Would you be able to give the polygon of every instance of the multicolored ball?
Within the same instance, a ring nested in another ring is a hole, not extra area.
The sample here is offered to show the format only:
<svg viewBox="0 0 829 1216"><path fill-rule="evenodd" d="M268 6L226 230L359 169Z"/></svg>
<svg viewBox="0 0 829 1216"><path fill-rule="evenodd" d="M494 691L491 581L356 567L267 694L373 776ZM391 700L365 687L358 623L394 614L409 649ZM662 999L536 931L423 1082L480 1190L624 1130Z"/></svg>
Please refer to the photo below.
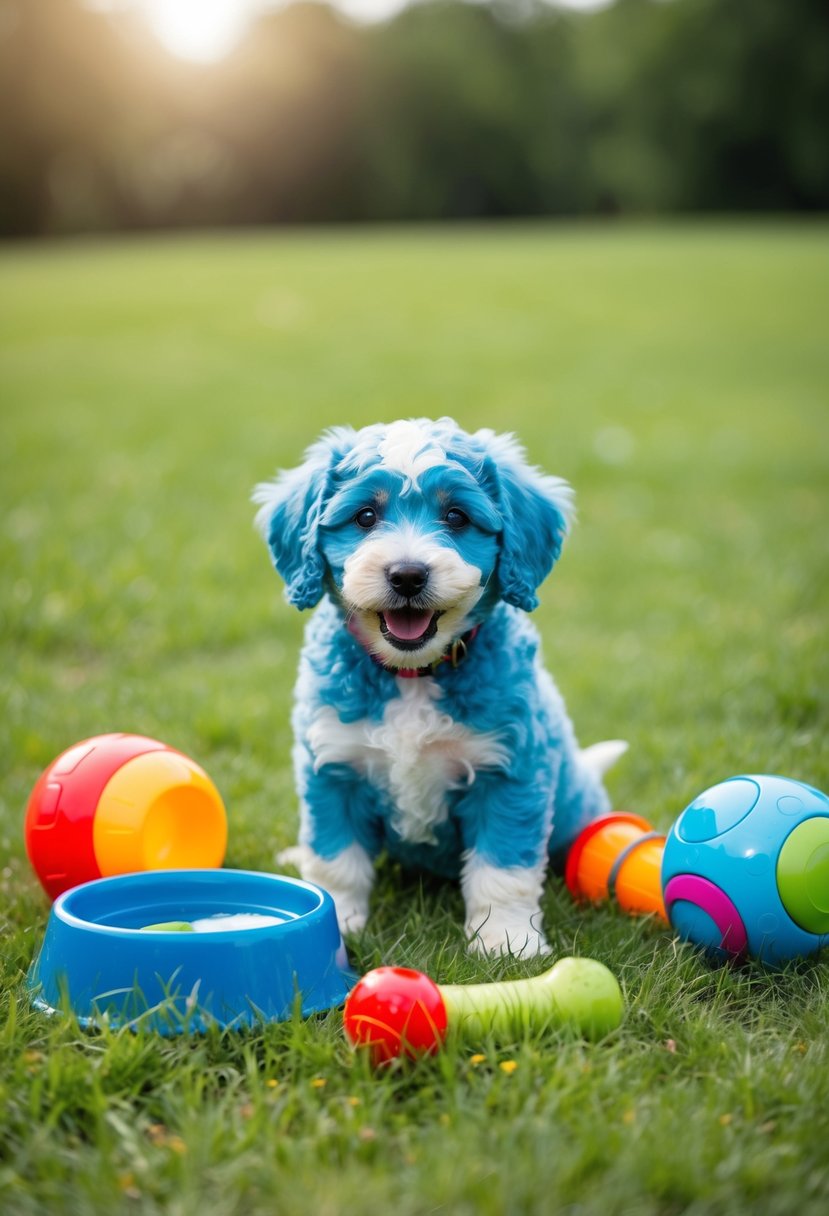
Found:
<svg viewBox="0 0 829 1216"><path fill-rule="evenodd" d="M724 781L701 793L677 819L666 840L662 864L662 885L667 916L680 935L719 954L752 956L771 966L779 966L794 958L813 954L829 943L829 799L821 791L787 777L749 774Z"/></svg>

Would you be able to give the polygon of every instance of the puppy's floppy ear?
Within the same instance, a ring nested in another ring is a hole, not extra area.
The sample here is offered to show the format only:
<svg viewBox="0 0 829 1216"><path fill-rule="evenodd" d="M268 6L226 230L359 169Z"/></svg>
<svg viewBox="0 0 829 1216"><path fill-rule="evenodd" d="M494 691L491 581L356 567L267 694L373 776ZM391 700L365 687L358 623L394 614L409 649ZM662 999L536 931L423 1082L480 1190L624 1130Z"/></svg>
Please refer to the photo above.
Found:
<svg viewBox="0 0 829 1216"><path fill-rule="evenodd" d="M545 475L527 463L522 449L511 435L496 436L491 432L479 432L477 438L485 437L486 471L494 484L494 490L503 521L502 541L498 567L498 575L502 599L526 611L532 611L538 604L537 589L549 573L558 558L573 515L573 491L563 479Z"/></svg>
<svg viewBox="0 0 829 1216"><path fill-rule="evenodd" d="M306 451L304 463L297 468L280 472L274 480L256 485L252 500L261 505L255 521L270 550L275 567L286 583L285 595L289 602L300 609L314 607L323 596L325 565L319 546L319 522L329 490L332 471L353 436L351 428L333 428Z"/></svg>

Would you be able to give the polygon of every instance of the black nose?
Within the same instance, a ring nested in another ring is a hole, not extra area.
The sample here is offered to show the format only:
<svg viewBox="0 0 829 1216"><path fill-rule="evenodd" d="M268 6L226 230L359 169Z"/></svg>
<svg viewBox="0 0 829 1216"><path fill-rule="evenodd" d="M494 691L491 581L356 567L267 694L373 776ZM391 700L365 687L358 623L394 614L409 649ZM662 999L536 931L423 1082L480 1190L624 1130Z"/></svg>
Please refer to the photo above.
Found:
<svg viewBox="0 0 829 1216"><path fill-rule="evenodd" d="M386 572L389 583L395 592L406 598L413 598L422 592L428 582L429 570L425 564L416 562L397 563L388 567Z"/></svg>

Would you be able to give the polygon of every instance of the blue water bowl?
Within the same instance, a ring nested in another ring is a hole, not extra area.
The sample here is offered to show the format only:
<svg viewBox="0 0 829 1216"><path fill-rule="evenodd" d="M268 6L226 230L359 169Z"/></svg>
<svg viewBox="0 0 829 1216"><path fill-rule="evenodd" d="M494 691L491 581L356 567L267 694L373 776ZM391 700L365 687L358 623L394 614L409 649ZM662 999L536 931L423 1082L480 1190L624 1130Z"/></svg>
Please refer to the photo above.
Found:
<svg viewBox="0 0 829 1216"><path fill-rule="evenodd" d="M312 884L284 876L245 871L212 869L144 872L101 879L75 887L59 896L52 907L42 947L28 978L35 1008L51 1014L72 1010L82 1026L146 1027L168 1034L205 1030L208 1026L245 1027L289 1019L297 1008L304 1017L341 1004L358 977L349 968L331 896Z"/></svg>

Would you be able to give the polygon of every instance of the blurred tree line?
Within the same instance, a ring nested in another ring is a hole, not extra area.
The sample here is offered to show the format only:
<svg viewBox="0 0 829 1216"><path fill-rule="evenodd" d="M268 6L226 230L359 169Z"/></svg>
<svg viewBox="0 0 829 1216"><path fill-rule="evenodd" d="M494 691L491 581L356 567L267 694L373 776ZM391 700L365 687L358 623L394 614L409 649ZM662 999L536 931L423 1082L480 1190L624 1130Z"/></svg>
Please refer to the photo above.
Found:
<svg viewBox="0 0 829 1216"><path fill-rule="evenodd" d="M72 0L0 0L0 234L11 235L168 226L718 210L824 209L829 205L829 4L822 0L624 0L593 14L560 11L534 0L420 3L381 26L357 27L316 2L264 13L232 55L212 66L186 64L165 54L133 15L106 16Z"/></svg>

